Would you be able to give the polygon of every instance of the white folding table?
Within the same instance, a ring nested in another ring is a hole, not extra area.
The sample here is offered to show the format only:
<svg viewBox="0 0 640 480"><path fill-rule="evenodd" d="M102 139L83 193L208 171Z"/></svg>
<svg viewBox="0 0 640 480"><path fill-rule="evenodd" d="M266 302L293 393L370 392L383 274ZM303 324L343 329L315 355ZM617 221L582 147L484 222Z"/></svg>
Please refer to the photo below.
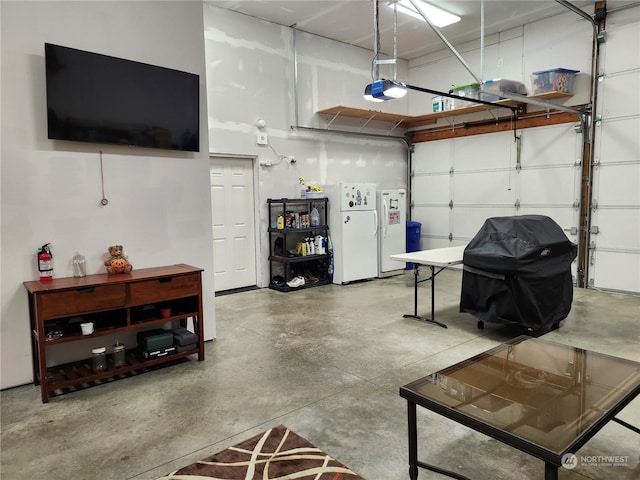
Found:
<svg viewBox="0 0 640 480"><path fill-rule="evenodd" d="M435 290L435 279L436 275L446 268L455 265L461 264L463 260L463 255L466 245L460 246L433 249L407 253L390 255L390 259L398 261L414 263L414 313L402 315L405 318L414 318L419 320L433 323L447 329L445 324L435 320L434 308ZM417 312L418 296L418 284L431 279L431 317L419 316ZM419 281L419 269L420 265L425 265L429 267L431 273L430 277Z"/></svg>

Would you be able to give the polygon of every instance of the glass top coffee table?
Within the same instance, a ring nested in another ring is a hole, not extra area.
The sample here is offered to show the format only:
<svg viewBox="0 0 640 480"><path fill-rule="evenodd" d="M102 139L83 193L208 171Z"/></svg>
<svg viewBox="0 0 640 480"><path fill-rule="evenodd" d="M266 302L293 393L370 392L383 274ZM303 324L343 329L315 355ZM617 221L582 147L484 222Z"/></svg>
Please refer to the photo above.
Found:
<svg viewBox="0 0 640 480"><path fill-rule="evenodd" d="M560 465L572 467L573 455L609 421L613 420L640 434L639 429L614 417L640 393L640 363L531 337L521 336L474 357L410 383L400 388L400 396L408 401L409 461L411 480L417 480L419 466L454 478L467 479L462 475L419 461L417 455L417 438L416 405L421 406L545 461L545 480L557 480Z"/></svg>

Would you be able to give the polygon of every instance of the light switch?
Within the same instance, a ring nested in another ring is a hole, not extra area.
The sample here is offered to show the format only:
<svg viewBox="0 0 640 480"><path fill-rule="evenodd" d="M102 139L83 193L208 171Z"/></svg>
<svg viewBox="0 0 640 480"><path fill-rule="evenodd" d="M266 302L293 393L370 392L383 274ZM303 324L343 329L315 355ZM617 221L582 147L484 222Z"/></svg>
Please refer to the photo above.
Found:
<svg viewBox="0 0 640 480"><path fill-rule="evenodd" d="M268 145L268 137L267 133L263 132L257 132L256 135L257 144L260 145Z"/></svg>

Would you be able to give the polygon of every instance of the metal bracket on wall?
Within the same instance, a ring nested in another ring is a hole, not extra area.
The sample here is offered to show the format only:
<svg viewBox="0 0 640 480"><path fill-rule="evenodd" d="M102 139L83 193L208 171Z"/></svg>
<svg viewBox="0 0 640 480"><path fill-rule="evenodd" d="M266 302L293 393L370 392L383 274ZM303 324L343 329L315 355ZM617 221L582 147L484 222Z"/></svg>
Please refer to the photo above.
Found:
<svg viewBox="0 0 640 480"><path fill-rule="evenodd" d="M389 130L388 135L392 135L390 134L405 120L400 120Z"/></svg>
<svg viewBox="0 0 640 480"><path fill-rule="evenodd" d="M521 200L517 199L514 204L515 209L518 210L520 209L520 201Z"/></svg>
<svg viewBox="0 0 640 480"><path fill-rule="evenodd" d="M450 209L453 209L454 203L453 205L453 200L450 200L449 204L448 205Z"/></svg>
<svg viewBox="0 0 640 480"><path fill-rule="evenodd" d="M576 236L578 232L578 228L574 226L573 226L568 229L564 229L564 231L571 233L569 234Z"/></svg>
<svg viewBox="0 0 640 480"><path fill-rule="evenodd" d="M572 205L573 208L577 210L580 206L580 202L579 199L575 199Z"/></svg>
<svg viewBox="0 0 640 480"><path fill-rule="evenodd" d="M449 241L452 241L453 239L453 235L451 231L448 236Z"/></svg>
<svg viewBox="0 0 640 480"><path fill-rule="evenodd" d="M589 229L589 233L595 235L599 233L599 227L597 226L591 226Z"/></svg>
<svg viewBox="0 0 640 480"><path fill-rule="evenodd" d="M591 210L595 211L596 210L598 209L598 201L594 199L592 202L591 206Z"/></svg>
<svg viewBox="0 0 640 480"><path fill-rule="evenodd" d="M452 177L454 173L454 168L452 167L450 167L449 173Z"/></svg>
<svg viewBox="0 0 640 480"><path fill-rule="evenodd" d="M360 132L361 134L363 130L375 117L375 115L371 115L364 123L360 128Z"/></svg>
<svg viewBox="0 0 640 480"><path fill-rule="evenodd" d="M334 115L327 123L327 130L331 127L332 123L339 117L341 112L339 111L334 114Z"/></svg>

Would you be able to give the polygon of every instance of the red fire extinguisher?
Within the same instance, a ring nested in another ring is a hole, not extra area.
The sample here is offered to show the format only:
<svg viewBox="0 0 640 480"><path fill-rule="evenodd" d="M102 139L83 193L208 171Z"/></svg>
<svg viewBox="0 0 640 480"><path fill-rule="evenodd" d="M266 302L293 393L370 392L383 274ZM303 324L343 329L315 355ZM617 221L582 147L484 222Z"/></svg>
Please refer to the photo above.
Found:
<svg viewBox="0 0 640 480"><path fill-rule="evenodd" d="M52 255L49 242L38 249L38 268L40 277L40 281L49 281L53 279L53 274Z"/></svg>

